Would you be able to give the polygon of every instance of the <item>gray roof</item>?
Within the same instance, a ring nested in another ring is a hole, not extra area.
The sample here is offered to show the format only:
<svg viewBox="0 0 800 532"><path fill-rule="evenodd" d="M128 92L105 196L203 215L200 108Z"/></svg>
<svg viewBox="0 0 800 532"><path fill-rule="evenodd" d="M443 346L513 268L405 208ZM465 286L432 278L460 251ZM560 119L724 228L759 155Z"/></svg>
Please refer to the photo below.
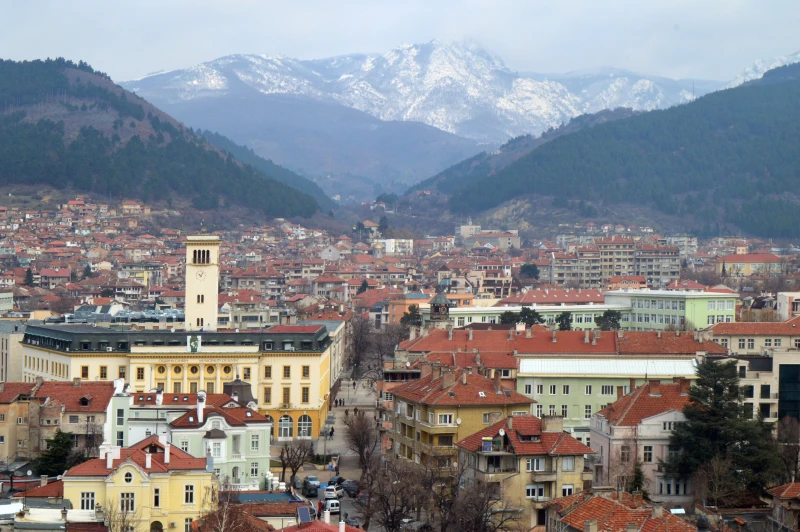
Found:
<svg viewBox="0 0 800 532"><path fill-rule="evenodd" d="M443 292L439 292L430 302L430 305L452 305L451 301L447 299Z"/></svg>
<svg viewBox="0 0 800 532"><path fill-rule="evenodd" d="M25 331L26 325L20 321L6 320L0 320L0 333L14 333L23 334Z"/></svg>

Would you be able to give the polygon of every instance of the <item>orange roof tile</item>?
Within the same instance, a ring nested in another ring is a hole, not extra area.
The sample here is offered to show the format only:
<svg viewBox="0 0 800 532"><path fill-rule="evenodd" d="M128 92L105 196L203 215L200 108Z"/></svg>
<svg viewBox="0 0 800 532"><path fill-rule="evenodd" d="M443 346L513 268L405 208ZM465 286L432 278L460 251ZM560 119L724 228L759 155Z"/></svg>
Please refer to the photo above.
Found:
<svg viewBox="0 0 800 532"><path fill-rule="evenodd" d="M419 379L406 383L392 389L392 393L397 397L415 402L425 404L456 405L531 405L533 400L512 390L495 389L493 381L476 373L469 373L465 370L459 368L450 373L454 378L451 384L445 385L444 380L450 378L445 371L441 376L436 377L432 374L424 376Z"/></svg>
<svg viewBox="0 0 800 532"><path fill-rule="evenodd" d="M552 432L543 432L541 419L531 415L524 415L500 420L491 426L479 431L456 443L459 446L474 452L480 451L484 437L497 437L501 428L505 432L510 446L516 455L574 455L593 454L595 451L578 441L567 433L562 431Z"/></svg>
<svg viewBox="0 0 800 532"><path fill-rule="evenodd" d="M598 412L598 415L604 416L608 421L610 425L631 427L638 425L645 419L671 411L682 411L689 401L688 395L681 393L681 385L677 383L666 383L658 382L658 395L654 395L655 387L654 381L645 384Z"/></svg>

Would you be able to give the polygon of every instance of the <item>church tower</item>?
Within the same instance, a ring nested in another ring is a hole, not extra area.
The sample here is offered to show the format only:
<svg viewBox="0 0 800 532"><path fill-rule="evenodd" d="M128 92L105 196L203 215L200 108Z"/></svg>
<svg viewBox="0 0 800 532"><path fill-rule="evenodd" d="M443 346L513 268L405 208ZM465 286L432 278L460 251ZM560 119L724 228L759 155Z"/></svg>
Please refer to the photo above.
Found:
<svg viewBox="0 0 800 532"><path fill-rule="evenodd" d="M187 237L186 241L185 292L185 326L187 331L215 331L217 327L218 295L219 285L219 253L220 241L218 236L212 235L196 235Z"/></svg>

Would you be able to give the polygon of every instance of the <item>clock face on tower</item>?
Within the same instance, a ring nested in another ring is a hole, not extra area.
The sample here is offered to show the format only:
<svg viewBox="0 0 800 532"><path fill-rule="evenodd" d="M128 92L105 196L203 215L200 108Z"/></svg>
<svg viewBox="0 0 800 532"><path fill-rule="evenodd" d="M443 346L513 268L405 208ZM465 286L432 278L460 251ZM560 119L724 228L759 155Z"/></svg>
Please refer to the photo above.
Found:
<svg viewBox="0 0 800 532"><path fill-rule="evenodd" d="M195 275L198 280L202 281L204 280L206 276L206 272L202 270L198 270L195 274Z"/></svg>

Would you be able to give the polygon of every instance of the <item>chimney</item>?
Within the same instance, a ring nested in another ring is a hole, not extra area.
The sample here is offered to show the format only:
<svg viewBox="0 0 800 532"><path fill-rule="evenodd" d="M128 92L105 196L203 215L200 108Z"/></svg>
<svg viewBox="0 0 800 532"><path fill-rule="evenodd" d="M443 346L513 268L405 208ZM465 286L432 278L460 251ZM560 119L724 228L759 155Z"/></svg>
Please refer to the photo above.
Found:
<svg viewBox="0 0 800 532"><path fill-rule="evenodd" d="M427 376L432 374L432 365L430 364L423 364L421 367L421 378L423 378Z"/></svg>
<svg viewBox="0 0 800 532"><path fill-rule="evenodd" d="M625 532L638 532L639 526L635 523L627 523L625 528Z"/></svg>
<svg viewBox="0 0 800 532"><path fill-rule="evenodd" d="M661 395L660 386L660 380L650 380L649 383L649 395L654 396L659 396Z"/></svg>
<svg viewBox="0 0 800 532"><path fill-rule="evenodd" d="M557 335L556 337L557 331L555 330L553 330L552 342L555 343L557 342Z"/></svg>
<svg viewBox="0 0 800 532"><path fill-rule="evenodd" d="M442 390L447 389L455 383L455 374L451 371L447 371L442 373Z"/></svg>
<svg viewBox="0 0 800 532"><path fill-rule="evenodd" d="M170 461L170 443L166 442L164 449L164 463L169 465Z"/></svg>
<svg viewBox="0 0 800 532"><path fill-rule="evenodd" d="M620 328L617 332L618 339L619 338L623 338L624 336L624 331L621 329Z"/></svg>
<svg viewBox="0 0 800 532"><path fill-rule="evenodd" d="M501 372L498 368L494 370L493 379L493 385L496 392L499 392L501 389L500 380L501 382Z"/></svg>
<svg viewBox="0 0 800 532"><path fill-rule="evenodd" d="M470 329L468 329L468 340L471 341L473 340L473 331L470 327Z"/></svg>
<svg viewBox="0 0 800 532"><path fill-rule="evenodd" d="M688 395L691 384L690 380L686 378L682 378L681 380L680 378L680 393L683 397Z"/></svg>
<svg viewBox="0 0 800 532"><path fill-rule="evenodd" d="M657 338L660 339L662 338L662 331L658 330L660 331L657 331Z"/></svg>
<svg viewBox="0 0 800 532"><path fill-rule="evenodd" d="M0 392L3 392L4 390L4 386L5 382L0 382Z"/></svg>
<svg viewBox="0 0 800 532"><path fill-rule="evenodd" d="M343 521L339 521L339 528L338 532L345 532L345 522Z"/></svg>
<svg viewBox="0 0 800 532"><path fill-rule="evenodd" d="M617 386L617 398L618 400L622 398L624 395L624 387L622 386Z"/></svg>
<svg viewBox="0 0 800 532"><path fill-rule="evenodd" d="M510 341L514 339L514 329L510 329L509 331L509 335L508 340Z"/></svg>
<svg viewBox="0 0 800 532"><path fill-rule="evenodd" d="M200 391L197 395L196 402L197 400L197 415L198 425L202 425L204 420L204 408L206 397L206 392Z"/></svg>
<svg viewBox="0 0 800 532"><path fill-rule="evenodd" d="M543 432L563 432L563 418L560 416L554 416L546 415L542 417L541 430Z"/></svg>
<svg viewBox="0 0 800 532"><path fill-rule="evenodd" d="M436 379L440 377L442 374L442 368L439 364L435 364L432 368L432 379Z"/></svg>
<svg viewBox="0 0 800 532"><path fill-rule="evenodd" d="M632 494L633 498L633 502L637 504L637 507L642 505L644 502L643 497L643 493L640 491L634 491Z"/></svg>
<svg viewBox="0 0 800 532"><path fill-rule="evenodd" d="M79 377L75 377L72 381L74 387L80 387L81 385L81 380Z"/></svg>
<svg viewBox="0 0 800 532"><path fill-rule="evenodd" d="M461 383L464 385L468 384L467 383L467 371L463 371L461 377Z"/></svg>
<svg viewBox="0 0 800 532"><path fill-rule="evenodd" d="M113 458L113 453L109 452L107 453L106 454L106 466L109 471L113 468L113 462L114 456Z"/></svg>
<svg viewBox="0 0 800 532"><path fill-rule="evenodd" d="M155 405L160 406L163 404L163 390L160 389L156 391Z"/></svg>
<svg viewBox="0 0 800 532"><path fill-rule="evenodd" d="M453 340L453 332L452 328L448 328L448 340L451 341Z"/></svg>
<svg viewBox="0 0 800 532"><path fill-rule="evenodd" d="M46 475L41 475L40 480L40 486L46 486L48 482L48 476Z"/></svg>
<svg viewBox="0 0 800 532"><path fill-rule="evenodd" d="M481 366L480 353L478 350L475 354L475 362L477 366Z"/></svg>
<svg viewBox="0 0 800 532"><path fill-rule="evenodd" d="M598 523L597 519L592 519L590 520L586 520L584 523L584 532L598 532Z"/></svg>
<svg viewBox="0 0 800 532"><path fill-rule="evenodd" d="M652 517L655 519L659 519L663 517L663 509L662 505L658 504L653 504L652 507Z"/></svg>
<svg viewBox="0 0 800 532"><path fill-rule="evenodd" d="M631 378L629 384L629 388L631 393L632 392L637 388L636 384L636 380L635 378Z"/></svg>
<svg viewBox="0 0 800 532"><path fill-rule="evenodd" d="M330 512L329 510L325 510L323 513L323 519L325 524L330 524Z"/></svg>
<svg viewBox="0 0 800 532"><path fill-rule="evenodd" d="M585 334L584 343L587 344L589 343L590 339L590 333L588 329L586 331L585 329Z"/></svg>
<svg viewBox="0 0 800 532"><path fill-rule="evenodd" d="M526 328L526 332L525 337L528 338L532 338L532 328Z"/></svg>
<svg viewBox="0 0 800 532"><path fill-rule="evenodd" d="M148 451L146 454L145 470L150 470L152 466L152 456Z"/></svg>
<svg viewBox="0 0 800 532"><path fill-rule="evenodd" d="M513 416L508 416L507 421L507 426L509 430L513 430Z"/></svg>

